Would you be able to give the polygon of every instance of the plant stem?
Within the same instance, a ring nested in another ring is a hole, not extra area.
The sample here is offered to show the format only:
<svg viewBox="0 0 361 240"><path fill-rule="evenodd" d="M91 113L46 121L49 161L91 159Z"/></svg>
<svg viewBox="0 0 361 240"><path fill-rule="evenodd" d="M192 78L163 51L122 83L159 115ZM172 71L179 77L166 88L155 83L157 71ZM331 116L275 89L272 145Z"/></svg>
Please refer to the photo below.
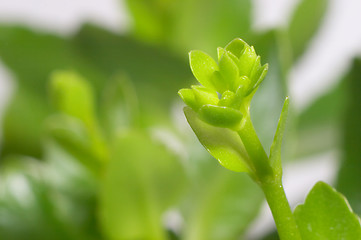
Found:
<svg viewBox="0 0 361 240"><path fill-rule="evenodd" d="M248 154L254 165L258 179L255 180L259 183L263 181L261 180L271 176L272 176L272 169L269 162L268 157L260 141L254 128L251 119L248 113L242 127L238 132L238 136L239 135L246 149Z"/></svg>
<svg viewBox="0 0 361 240"><path fill-rule="evenodd" d="M301 240L301 237L293 215L287 199L283 188L282 181L278 180L272 181L264 182L260 185L266 197L266 199L271 210L277 229L279 236L281 240Z"/></svg>
<svg viewBox="0 0 361 240"><path fill-rule="evenodd" d="M281 240L301 240L301 237L283 188L281 176L276 176L271 166L267 155L256 133L250 118L248 114L241 129L238 133L242 140L249 156L254 164L255 170L256 180L261 187L265 195L267 201L270 208Z"/></svg>

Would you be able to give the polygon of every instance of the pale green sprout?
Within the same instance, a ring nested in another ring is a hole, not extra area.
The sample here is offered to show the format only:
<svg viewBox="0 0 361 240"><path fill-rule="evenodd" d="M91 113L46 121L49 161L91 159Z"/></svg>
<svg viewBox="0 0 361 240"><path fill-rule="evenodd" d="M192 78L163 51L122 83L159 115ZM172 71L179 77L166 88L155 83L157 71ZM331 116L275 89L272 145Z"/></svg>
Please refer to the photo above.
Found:
<svg viewBox="0 0 361 240"><path fill-rule="evenodd" d="M224 48L218 48L218 64L208 55L201 51L196 50L189 53L190 64L193 74L202 86L191 86L191 89L180 89L179 94L185 103L195 111L202 120L214 126L235 129L239 129L242 118L246 115L249 115L249 109L250 101L255 92L267 73L268 67L268 63L262 66L260 62L260 56L257 56L255 49L240 39L234 39Z"/></svg>

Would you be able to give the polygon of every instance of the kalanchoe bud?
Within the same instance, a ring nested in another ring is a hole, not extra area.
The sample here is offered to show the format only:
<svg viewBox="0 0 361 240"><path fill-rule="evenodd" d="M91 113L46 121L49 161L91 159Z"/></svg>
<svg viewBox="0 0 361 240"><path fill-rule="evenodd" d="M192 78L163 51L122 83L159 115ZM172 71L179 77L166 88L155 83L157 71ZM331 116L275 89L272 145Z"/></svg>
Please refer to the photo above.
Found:
<svg viewBox="0 0 361 240"><path fill-rule="evenodd" d="M249 107L241 107L250 103L250 99L266 75L268 68L267 64L261 66L261 59L256 53L253 47L250 46L241 39L234 39L224 48L217 48L218 64L208 55L198 50L189 52L190 66L193 74L196 78L203 86L194 86L190 89L180 89L179 94L185 103L198 113L200 118L204 121L212 125L220 127L233 128L240 123L243 115L248 113L243 111Z"/></svg>

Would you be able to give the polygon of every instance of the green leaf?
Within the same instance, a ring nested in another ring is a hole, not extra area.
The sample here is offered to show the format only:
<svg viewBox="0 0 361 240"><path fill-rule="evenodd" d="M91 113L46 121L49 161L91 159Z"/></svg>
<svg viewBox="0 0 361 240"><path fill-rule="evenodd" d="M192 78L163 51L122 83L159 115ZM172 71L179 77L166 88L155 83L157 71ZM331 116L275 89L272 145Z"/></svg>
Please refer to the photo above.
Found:
<svg viewBox="0 0 361 240"><path fill-rule="evenodd" d="M51 96L53 101L60 112L78 119L82 122L86 130L86 134L90 140L88 144L90 151L94 154L96 159L100 161L105 161L108 157L108 150L103 136L99 126L98 121L95 115L95 101L93 92L90 84L84 79L75 73L66 71L62 71L60 72L55 72L52 77L50 85L51 89ZM61 143L67 145L69 149L73 142L72 137L66 137L67 134L64 135L60 134L53 134ZM60 132L52 130L53 133L58 133ZM70 142L66 144L66 138Z"/></svg>
<svg viewBox="0 0 361 240"><path fill-rule="evenodd" d="M63 150L67 152L73 156L96 175L101 171L101 163L104 159L101 157L105 157L99 154L96 149L93 145L92 138L86 127L83 122L78 119L71 117L67 115L57 114L59 115L54 115L48 118L46 122L47 133Z"/></svg>
<svg viewBox="0 0 361 240"><path fill-rule="evenodd" d="M32 156L41 156L42 154L40 137L44 134L42 123L50 111L44 100L45 98L36 93L30 91L23 87L19 87L12 97L9 104L4 112L2 127L3 133L1 147L1 155L5 156L13 154L18 154Z"/></svg>
<svg viewBox="0 0 361 240"><path fill-rule="evenodd" d="M118 136L113 146L112 156L106 169L100 197L100 219L103 230L106 236L110 239L166 239L164 229L162 225L162 215L166 209L176 202L181 192L186 181L183 168L178 158L159 143L143 132L132 131Z"/></svg>
<svg viewBox="0 0 361 240"><path fill-rule="evenodd" d="M304 51L311 38L313 37L319 26L325 14L328 4L328 0L302 0L293 16L289 26L289 35L291 46L293 52L294 58L298 58Z"/></svg>
<svg viewBox="0 0 361 240"><path fill-rule="evenodd" d="M200 108L198 113L200 118L209 124L210 124L217 127L230 128L234 128L238 127L240 123L243 116L241 112L232 108L228 107L211 105L205 105Z"/></svg>
<svg viewBox="0 0 361 240"><path fill-rule="evenodd" d="M46 33L42 33L38 31L32 31L23 27L0 25L0 56L2 61L13 74L17 86L18 86L4 115L3 128L3 141L1 154L4 156L12 154L20 154L38 157L42 155L41 141L40 139L44 132L42 126L45 118L51 111L47 97L47 90L49 75L56 69L76 69L90 81L99 83L102 77L95 66L91 66L73 50L67 39Z"/></svg>
<svg viewBox="0 0 361 240"><path fill-rule="evenodd" d="M225 51L226 50L230 52L239 59L246 45L247 46L249 45L246 42L239 38L238 38L233 40L225 47Z"/></svg>
<svg viewBox="0 0 361 240"><path fill-rule="evenodd" d="M47 240L48 239L61 240L66 239L73 240L77 239L82 240L89 240L94 238L91 234L95 234L94 227L88 228L86 221L81 220L81 213L91 217L86 206L85 208L86 201L78 201L81 199L71 198L76 194L65 194L58 192L59 189L53 186L54 176L50 174L50 170L59 173L59 169L53 169L37 160L29 158L14 157L3 159L0 177L1 182L0 189L1 193L0 200L0 238L16 240L29 239ZM73 211L70 215L70 207ZM83 186L79 186L83 190ZM89 199L83 195L82 197ZM82 196L79 193L78 197ZM86 230L92 233L86 232Z"/></svg>
<svg viewBox="0 0 361 240"><path fill-rule="evenodd" d="M92 88L88 82L79 75L74 72L66 71L58 71L53 73L51 80L50 86L51 92L51 97L57 108L62 112L69 115L77 118L81 120L87 127L92 128L95 123L95 105L94 94Z"/></svg>
<svg viewBox="0 0 361 240"><path fill-rule="evenodd" d="M162 43L166 38L169 31L169 20L170 8L172 6L164 1L154 0L143 1L145 0L130 0L125 1L130 12L132 16L133 31L136 36L145 41L153 42L157 43L161 42Z"/></svg>
<svg viewBox="0 0 361 240"><path fill-rule="evenodd" d="M136 126L140 126L141 120L139 105L139 100L133 84L129 77L124 73L118 73L108 82L101 93L100 104L100 112L99 117L101 120L102 128L110 140L113 138L115 134L122 130L130 128Z"/></svg>
<svg viewBox="0 0 361 240"><path fill-rule="evenodd" d="M361 229L360 220L357 215L353 213L344 196L339 193L327 184L323 182L318 182L309 193L304 204L297 207L294 212L295 218L303 239L312 240L321 240L319 239L336 240L343 239L348 240L361 239Z"/></svg>
<svg viewBox="0 0 361 240"><path fill-rule="evenodd" d="M239 67L240 75L243 76L248 76L249 78L252 69L257 58L257 54L256 53L253 46L252 47L248 46L245 46L245 48L240 57L239 62Z"/></svg>
<svg viewBox="0 0 361 240"><path fill-rule="evenodd" d="M347 85L348 77L344 77L339 83L318 98L298 115L297 127L298 137L298 142L294 149L295 153L294 154L297 158L309 156L313 154L317 154L337 148L341 147L341 140L340 142L339 132L342 125L343 116L345 111L347 98L350 94Z"/></svg>
<svg viewBox="0 0 361 240"><path fill-rule="evenodd" d="M229 240L246 239L241 237L257 215L264 198L260 188L247 175L229 171L219 166L218 162L211 160L207 152L201 157L197 154L191 156L190 161L192 165L192 169L196 169L197 173L192 180L192 187L190 192L187 196L184 208L183 207L184 224L182 233L183 239L194 240L204 239L211 240L216 240L225 239Z"/></svg>
<svg viewBox="0 0 361 240"><path fill-rule="evenodd" d="M181 59L172 54L164 48L158 48L147 45L125 36L118 35L97 27L86 25L71 40L72 46L76 51L80 55L103 73L107 77L99 84L94 84L94 90L101 90L104 86L105 80L111 79L120 72L124 72L131 81L137 94L141 118L141 124L145 126L164 124L170 124L169 113L176 97L174 93L183 87L191 83L192 75L188 65L184 58Z"/></svg>
<svg viewBox="0 0 361 240"><path fill-rule="evenodd" d="M196 85L192 85L191 87L194 93L195 99L197 103L201 106L201 105L212 104L217 104L219 100L218 96L216 91L212 90L209 89L202 86Z"/></svg>
<svg viewBox="0 0 361 240"><path fill-rule="evenodd" d="M229 88L235 92L236 91L238 86L234 84L236 84L239 77L239 72L237 64L233 60L229 55L226 51L220 59L219 64L219 69L222 76L225 81L223 83L224 90L219 92L222 93Z"/></svg>
<svg viewBox="0 0 361 240"><path fill-rule="evenodd" d="M361 178L361 126L360 122L361 116L361 109L360 105L361 101L361 83L360 79L361 73L361 59L356 59L354 62L350 72L345 79L345 82L347 91L345 94L346 98L346 102L343 109L345 113L341 116L343 121L341 126L343 130L341 134L341 145L342 149L341 164L337 182L337 189L345 195L349 201L352 207L357 214L361 215L361 188L360 186Z"/></svg>
<svg viewBox="0 0 361 240"><path fill-rule="evenodd" d="M236 132L229 129L215 127L206 123L200 119L194 111L187 107L185 107L184 112L188 122L198 138L201 143L211 155L217 159L221 165L230 170L238 172L246 172L252 175L253 167L249 159L243 144Z"/></svg>
<svg viewBox="0 0 361 240"><path fill-rule="evenodd" d="M285 100L279 120L277 128L273 142L271 146L269 159L272 167L278 177L282 177L282 170L281 153L281 149L283 137L285 129L288 112L289 99L288 96Z"/></svg>
<svg viewBox="0 0 361 240"><path fill-rule="evenodd" d="M204 87L209 88L216 90L211 81L213 75L215 71L218 71L218 66L216 62L210 56L205 53L201 51L195 50L194 50L189 53L189 59L190 65L192 72L196 78Z"/></svg>
<svg viewBox="0 0 361 240"><path fill-rule="evenodd" d="M176 1L169 1L169 5L173 5L172 15L171 30L167 32L170 37L169 41L176 51L183 52L189 49L200 49L208 53L212 53L217 47L226 45L230 39L241 36L244 38L250 34L251 26L252 0L228 0L226 4L222 1L194 0L178 0Z"/></svg>

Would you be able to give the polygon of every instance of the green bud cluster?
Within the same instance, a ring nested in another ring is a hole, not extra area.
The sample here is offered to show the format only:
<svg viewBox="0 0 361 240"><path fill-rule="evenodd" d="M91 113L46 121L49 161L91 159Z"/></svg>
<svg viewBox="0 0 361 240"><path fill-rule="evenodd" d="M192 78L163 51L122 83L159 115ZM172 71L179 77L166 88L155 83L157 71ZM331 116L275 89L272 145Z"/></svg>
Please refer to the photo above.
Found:
<svg viewBox="0 0 361 240"><path fill-rule="evenodd" d="M196 50L189 53L190 65L193 74L201 85L194 85L189 89L181 89L178 93L185 103L195 111L202 120L210 124L218 127L235 128L240 124L244 114L247 114L251 98L268 71L268 64L261 66L260 56L257 55L254 49L241 39L234 39L224 48L217 48L218 58L218 64L208 55L201 51Z"/></svg>

